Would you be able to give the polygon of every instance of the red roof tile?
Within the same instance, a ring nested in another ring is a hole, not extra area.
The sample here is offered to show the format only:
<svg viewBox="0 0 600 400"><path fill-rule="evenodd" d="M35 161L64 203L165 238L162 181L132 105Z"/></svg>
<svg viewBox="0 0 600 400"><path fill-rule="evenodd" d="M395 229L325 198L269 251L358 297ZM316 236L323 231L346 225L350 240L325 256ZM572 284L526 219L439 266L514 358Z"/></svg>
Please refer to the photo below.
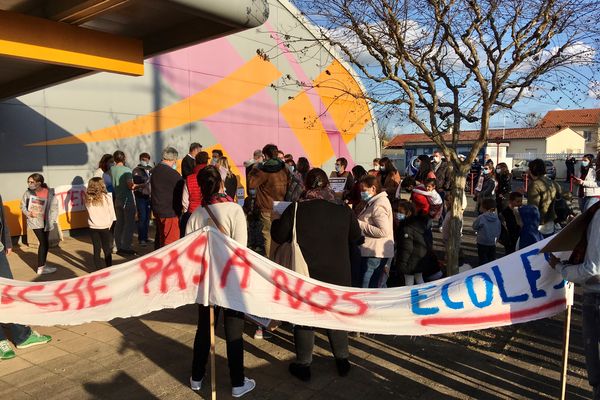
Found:
<svg viewBox="0 0 600 400"><path fill-rule="evenodd" d="M544 139L549 137L560 131L560 128L552 127L548 128L537 127L533 128L518 128L496 129L490 129L488 133L488 141L505 140L532 139ZM396 136L388 143L387 148L395 148L402 147L407 143L415 144L418 143L428 143L432 142L430 138L424 134L401 134ZM479 130L467 130L461 132L459 142L472 142L476 140L479 134ZM451 139L451 134L444 134L443 136L447 143Z"/></svg>
<svg viewBox="0 0 600 400"><path fill-rule="evenodd" d="M580 109L576 110L559 110L549 111L537 125L541 127L556 127L579 126L591 126L600 124L600 109Z"/></svg>

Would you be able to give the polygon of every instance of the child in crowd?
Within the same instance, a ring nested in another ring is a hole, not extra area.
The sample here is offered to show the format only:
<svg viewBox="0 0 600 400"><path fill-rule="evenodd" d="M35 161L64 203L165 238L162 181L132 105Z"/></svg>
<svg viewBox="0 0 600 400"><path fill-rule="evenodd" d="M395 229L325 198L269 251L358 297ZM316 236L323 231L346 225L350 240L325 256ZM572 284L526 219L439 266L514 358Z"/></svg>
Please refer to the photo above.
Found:
<svg viewBox="0 0 600 400"><path fill-rule="evenodd" d="M527 205L519 208L519 212L522 222L522 227L516 247L519 250L529 246L543 239L543 235L539 232L539 228L541 220L539 209L532 205Z"/></svg>
<svg viewBox="0 0 600 400"><path fill-rule="evenodd" d="M492 261L496 259L496 243L501 233L501 224L496 211L496 202L494 198L486 198L481 201L480 206L481 213L473 223L473 228L477 233L477 244L479 263L480 266Z"/></svg>
<svg viewBox="0 0 600 400"><path fill-rule="evenodd" d="M443 201L440 195L436 190L436 180L432 178L427 178L424 183L425 184L419 185L412 190L412 195L416 197L416 196L420 195L425 197L428 203L428 214L433 220L437 220L440 218L443 208Z"/></svg>
<svg viewBox="0 0 600 400"><path fill-rule="evenodd" d="M511 192L509 196L508 207L504 208L500 214L500 218L502 225L502 231L500 241L505 246L505 254L507 255L515 252L518 239L520 235L522 224L521 218L519 213L519 209L522 205L523 199L523 194L519 192Z"/></svg>
<svg viewBox="0 0 600 400"><path fill-rule="evenodd" d="M425 233L428 221L426 216L416 213L415 206L410 202L405 200L401 200L397 202L395 210L394 233L396 243L395 266L398 273L404 275L404 282L407 287L416 284L424 283L423 274L427 260L428 248L425 238Z"/></svg>
<svg viewBox="0 0 600 400"><path fill-rule="evenodd" d="M93 245L94 262L94 266L96 270L103 268L100 254L102 249L104 253L104 267L110 267L112 264L112 251L113 239L110 227L116 219L116 215L113 203L112 196L108 193L103 178L95 177L89 180L86 196L85 204L88 212L88 222L90 229L90 233Z"/></svg>

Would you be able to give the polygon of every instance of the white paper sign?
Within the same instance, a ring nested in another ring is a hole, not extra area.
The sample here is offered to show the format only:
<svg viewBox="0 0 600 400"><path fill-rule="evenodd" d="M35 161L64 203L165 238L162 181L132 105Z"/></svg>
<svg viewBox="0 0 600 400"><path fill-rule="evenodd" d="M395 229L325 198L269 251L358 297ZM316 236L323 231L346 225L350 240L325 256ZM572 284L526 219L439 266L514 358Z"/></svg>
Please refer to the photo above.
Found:
<svg viewBox="0 0 600 400"><path fill-rule="evenodd" d="M343 192L346 184L347 178L345 177L330 177L329 180L330 186L334 193L339 193Z"/></svg>

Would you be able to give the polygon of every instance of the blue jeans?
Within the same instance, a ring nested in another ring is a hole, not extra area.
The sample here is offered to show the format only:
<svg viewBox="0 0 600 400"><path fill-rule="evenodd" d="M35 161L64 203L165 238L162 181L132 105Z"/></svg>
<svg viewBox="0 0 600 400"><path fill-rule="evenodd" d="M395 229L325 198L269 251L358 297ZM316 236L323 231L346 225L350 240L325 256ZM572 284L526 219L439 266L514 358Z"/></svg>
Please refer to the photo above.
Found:
<svg viewBox="0 0 600 400"><path fill-rule="evenodd" d="M362 288L379 288L386 287L387 275L385 268L390 258L362 257L361 260L362 284Z"/></svg>
<svg viewBox="0 0 600 400"><path fill-rule="evenodd" d="M584 350L589 384L594 387L595 394L600 388L600 354L599 350L600 340L600 294L594 293L584 293L582 305L582 329L584 345Z"/></svg>
<svg viewBox="0 0 600 400"><path fill-rule="evenodd" d="M140 196L136 196L136 204L138 216L138 241L148 241L149 220L150 222L151 204L150 199Z"/></svg>
<svg viewBox="0 0 600 400"><path fill-rule="evenodd" d="M31 334L31 330L29 327L17 324L0 324L0 340L5 340L6 336L3 329L10 329L12 338L14 344L20 344L24 342ZM9 279L13 279L13 275L12 275L6 254L3 249L0 253L0 277Z"/></svg>

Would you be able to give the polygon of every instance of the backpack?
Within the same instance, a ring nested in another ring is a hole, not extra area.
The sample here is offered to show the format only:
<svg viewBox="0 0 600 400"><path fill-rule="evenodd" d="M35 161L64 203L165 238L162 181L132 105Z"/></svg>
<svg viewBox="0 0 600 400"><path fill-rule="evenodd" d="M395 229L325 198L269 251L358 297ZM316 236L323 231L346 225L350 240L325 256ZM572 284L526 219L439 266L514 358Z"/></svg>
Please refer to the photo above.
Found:
<svg viewBox="0 0 600 400"><path fill-rule="evenodd" d="M287 191L285 195L284 200L290 202L297 202L300 196L304 190L304 186L298 177L294 174L290 174L288 180Z"/></svg>

